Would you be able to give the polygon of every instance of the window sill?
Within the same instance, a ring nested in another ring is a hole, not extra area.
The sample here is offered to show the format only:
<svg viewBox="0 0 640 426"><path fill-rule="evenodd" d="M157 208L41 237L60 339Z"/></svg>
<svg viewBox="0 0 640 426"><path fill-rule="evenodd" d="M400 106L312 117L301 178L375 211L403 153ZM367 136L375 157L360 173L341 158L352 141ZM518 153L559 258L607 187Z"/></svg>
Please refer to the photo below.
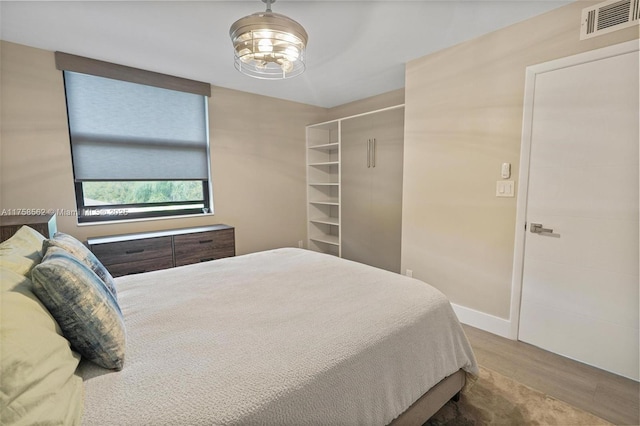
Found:
<svg viewBox="0 0 640 426"><path fill-rule="evenodd" d="M192 218L214 216L214 212L210 213L202 213L182 215L167 216L155 217L144 218L126 219L106 221L86 222L80 222L76 221L77 227L108 225L128 223L143 222L177 219Z"/></svg>

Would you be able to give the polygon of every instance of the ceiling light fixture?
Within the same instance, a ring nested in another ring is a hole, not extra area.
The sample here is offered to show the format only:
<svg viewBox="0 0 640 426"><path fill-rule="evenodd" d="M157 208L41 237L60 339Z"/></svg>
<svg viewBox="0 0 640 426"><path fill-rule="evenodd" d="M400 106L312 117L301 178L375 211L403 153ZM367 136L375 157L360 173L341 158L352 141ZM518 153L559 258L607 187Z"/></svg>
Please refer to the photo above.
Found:
<svg viewBox="0 0 640 426"><path fill-rule="evenodd" d="M299 23L284 15L271 12L271 4L277 0L262 0L266 5L266 12L258 12L237 20L230 28L230 33L235 53L235 67L241 72L252 77L264 79L283 79L296 76L305 71L305 51L308 39L306 31Z"/></svg>

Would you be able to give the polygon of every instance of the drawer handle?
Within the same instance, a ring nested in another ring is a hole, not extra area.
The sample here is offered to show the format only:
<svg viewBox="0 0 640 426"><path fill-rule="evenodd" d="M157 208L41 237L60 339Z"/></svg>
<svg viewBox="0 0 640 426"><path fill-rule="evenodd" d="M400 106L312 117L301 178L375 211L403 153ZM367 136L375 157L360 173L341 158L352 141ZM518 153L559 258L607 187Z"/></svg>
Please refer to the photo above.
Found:
<svg viewBox="0 0 640 426"><path fill-rule="evenodd" d="M199 262L205 262L215 260L215 258L204 258L199 260L201 261Z"/></svg>
<svg viewBox="0 0 640 426"><path fill-rule="evenodd" d="M212 241L214 240L210 239L208 240L200 240L199 243L202 244L214 242Z"/></svg>
<svg viewBox="0 0 640 426"><path fill-rule="evenodd" d="M124 253L129 254L140 253L144 251L144 249L135 249L133 250L128 250Z"/></svg>

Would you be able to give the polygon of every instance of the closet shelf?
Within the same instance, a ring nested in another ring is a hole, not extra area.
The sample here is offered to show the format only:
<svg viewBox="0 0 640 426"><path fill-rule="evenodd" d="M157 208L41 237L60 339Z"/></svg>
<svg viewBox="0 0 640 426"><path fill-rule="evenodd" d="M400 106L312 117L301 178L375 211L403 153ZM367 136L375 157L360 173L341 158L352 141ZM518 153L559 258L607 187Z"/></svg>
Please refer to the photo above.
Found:
<svg viewBox="0 0 640 426"><path fill-rule="evenodd" d="M310 222L322 224L333 225L338 226L339 224L339 219L336 217L322 217L318 218L314 218L310 219Z"/></svg>
<svg viewBox="0 0 640 426"><path fill-rule="evenodd" d="M340 205L341 199L340 169L341 165L340 156L340 145L339 122L338 120L307 126L306 154L307 188L307 241L309 249L337 256L341 256L340 231Z"/></svg>
<svg viewBox="0 0 640 426"><path fill-rule="evenodd" d="M311 146L309 146L309 149L322 150L333 150L338 148L340 143L336 142L332 142L332 143L323 144Z"/></svg>
<svg viewBox="0 0 640 426"><path fill-rule="evenodd" d="M339 200L337 199L327 199L323 200L313 200L309 201L310 204L327 205L339 206Z"/></svg>
<svg viewBox="0 0 640 426"><path fill-rule="evenodd" d="M324 166L339 165L339 161L330 161L326 162L323 162L309 163L309 166L313 166L317 167L320 166Z"/></svg>
<svg viewBox="0 0 640 426"><path fill-rule="evenodd" d="M330 235L324 235L320 236L314 236L310 237L310 241L311 240L332 245L339 246L339 240L338 236Z"/></svg>

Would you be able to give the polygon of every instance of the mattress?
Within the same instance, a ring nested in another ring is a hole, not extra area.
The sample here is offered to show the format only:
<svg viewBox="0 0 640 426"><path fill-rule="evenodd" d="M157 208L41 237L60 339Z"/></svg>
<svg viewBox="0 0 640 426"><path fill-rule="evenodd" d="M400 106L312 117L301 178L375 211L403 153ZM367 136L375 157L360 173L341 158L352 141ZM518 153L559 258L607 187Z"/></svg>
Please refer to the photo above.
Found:
<svg viewBox="0 0 640 426"><path fill-rule="evenodd" d="M127 330L127 343L124 369L116 373L83 361L79 370L85 382L84 424L177 425L387 425L440 380L460 369L478 374L473 352L445 295L424 282L328 255L300 249L279 249L115 279Z"/></svg>

